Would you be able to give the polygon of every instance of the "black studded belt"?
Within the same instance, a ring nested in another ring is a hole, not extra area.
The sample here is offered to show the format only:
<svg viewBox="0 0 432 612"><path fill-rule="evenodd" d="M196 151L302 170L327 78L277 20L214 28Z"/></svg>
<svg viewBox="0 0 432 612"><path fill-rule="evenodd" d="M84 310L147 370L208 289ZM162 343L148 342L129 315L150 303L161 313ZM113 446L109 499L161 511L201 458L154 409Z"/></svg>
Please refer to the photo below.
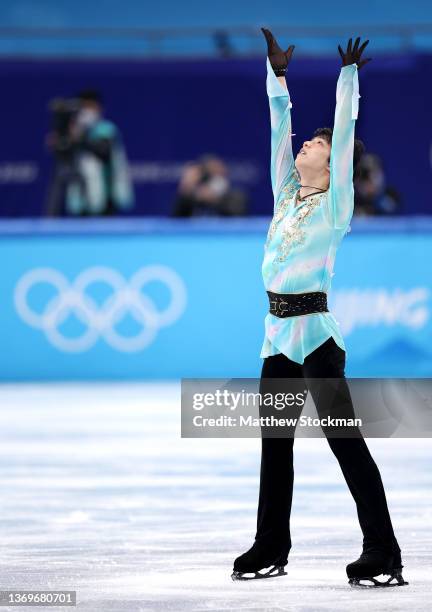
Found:
<svg viewBox="0 0 432 612"><path fill-rule="evenodd" d="M273 315L282 318L321 312L328 312L327 299L326 293L322 292L313 292L293 294L280 294L267 291L270 304L270 308L269 312Z"/></svg>

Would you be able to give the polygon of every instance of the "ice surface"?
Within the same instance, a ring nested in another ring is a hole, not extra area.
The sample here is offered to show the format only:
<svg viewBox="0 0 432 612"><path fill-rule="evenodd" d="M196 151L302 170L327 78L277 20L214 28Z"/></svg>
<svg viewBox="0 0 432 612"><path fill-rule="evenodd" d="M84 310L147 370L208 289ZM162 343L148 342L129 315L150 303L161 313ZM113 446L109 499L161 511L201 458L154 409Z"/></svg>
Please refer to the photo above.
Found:
<svg viewBox="0 0 432 612"><path fill-rule="evenodd" d="M293 548L289 558L288 577L245 583L231 582L232 560L251 546L255 529L260 439L180 439L180 392L178 383L121 384L9 385L0 386L0 480L2 493L1 514L1 589L68 589L77 591L77 609L90 612L155 610L186 611L264 610L317 611L430 611L432 604L432 441L417 439L368 440L368 444L380 468L405 565L404 575L411 585L401 588L361 591L348 587L344 566L360 554L361 538L353 503L336 462L324 439L296 440L296 472L292 524Z"/></svg>

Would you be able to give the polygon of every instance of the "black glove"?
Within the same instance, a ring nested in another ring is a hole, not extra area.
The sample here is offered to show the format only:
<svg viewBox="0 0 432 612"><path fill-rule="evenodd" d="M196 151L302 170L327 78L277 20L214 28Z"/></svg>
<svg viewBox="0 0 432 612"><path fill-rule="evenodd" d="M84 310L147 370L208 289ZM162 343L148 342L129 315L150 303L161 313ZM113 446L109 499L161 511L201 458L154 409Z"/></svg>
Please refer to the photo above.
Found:
<svg viewBox="0 0 432 612"><path fill-rule="evenodd" d="M350 38L348 44L346 52L343 51L340 45L338 45L338 50L340 55L342 59L343 66L350 65L356 63L359 70L364 65L369 62L372 58L361 60L361 56L365 48L368 44L370 40L366 40L359 48L360 41L360 37L358 37L355 42L353 49L352 46L352 38Z"/></svg>
<svg viewBox="0 0 432 612"><path fill-rule="evenodd" d="M278 44L270 30L263 28L261 28L267 42L267 50L269 59L274 72L276 76L285 76L288 64L290 60L295 47L294 45L289 46L287 50L283 51Z"/></svg>

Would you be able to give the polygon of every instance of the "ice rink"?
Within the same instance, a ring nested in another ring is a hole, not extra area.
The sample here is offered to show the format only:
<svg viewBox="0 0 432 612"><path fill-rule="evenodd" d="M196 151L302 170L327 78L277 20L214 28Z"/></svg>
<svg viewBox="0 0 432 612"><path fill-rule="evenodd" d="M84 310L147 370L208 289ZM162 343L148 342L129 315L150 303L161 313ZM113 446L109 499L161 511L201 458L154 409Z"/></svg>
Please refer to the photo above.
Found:
<svg viewBox="0 0 432 612"><path fill-rule="evenodd" d="M354 506L337 464L325 440L296 440L296 476L292 522L293 544L286 577L236 584L230 578L233 559L252 545L255 528L260 440L180 439L180 388L178 383L112 384L66 384L4 385L0 387L2 519L1 589L65 589L77 591L77 609L90 612L155 610L186 611L252 610L312 612L318 610L399 611L431 610L432 539L432 442L428 440L371 440L367 441L382 473L395 529L404 556L406 587L376 590L355 590L348 587L344 565L358 557L362 543Z"/></svg>

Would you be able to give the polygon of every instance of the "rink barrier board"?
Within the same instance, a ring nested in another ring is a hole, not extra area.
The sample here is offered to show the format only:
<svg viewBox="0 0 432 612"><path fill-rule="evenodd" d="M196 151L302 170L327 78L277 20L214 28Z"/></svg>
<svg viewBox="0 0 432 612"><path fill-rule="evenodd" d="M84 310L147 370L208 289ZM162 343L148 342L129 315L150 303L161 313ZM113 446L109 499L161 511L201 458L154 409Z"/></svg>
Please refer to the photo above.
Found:
<svg viewBox="0 0 432 612"><path fill-rule="evenodd" d="M0 331L5 350L0 357L0 379L4 381L27 380L114 380L169 379L187 377L253 377L259 375L261 364L260 354L267 303L260 271L268 217L231 220L166 220L156 219L70 221L60 220L13 220L0 223L2 257ZM354 219L337 255L329 304L343 334L347 350L347 376L394 376L426 377L432 374L431 272L428 263L432 258L432 222L428 217L385 219ZM233 307L231 299L240 294L244 308Z"/></svg>

